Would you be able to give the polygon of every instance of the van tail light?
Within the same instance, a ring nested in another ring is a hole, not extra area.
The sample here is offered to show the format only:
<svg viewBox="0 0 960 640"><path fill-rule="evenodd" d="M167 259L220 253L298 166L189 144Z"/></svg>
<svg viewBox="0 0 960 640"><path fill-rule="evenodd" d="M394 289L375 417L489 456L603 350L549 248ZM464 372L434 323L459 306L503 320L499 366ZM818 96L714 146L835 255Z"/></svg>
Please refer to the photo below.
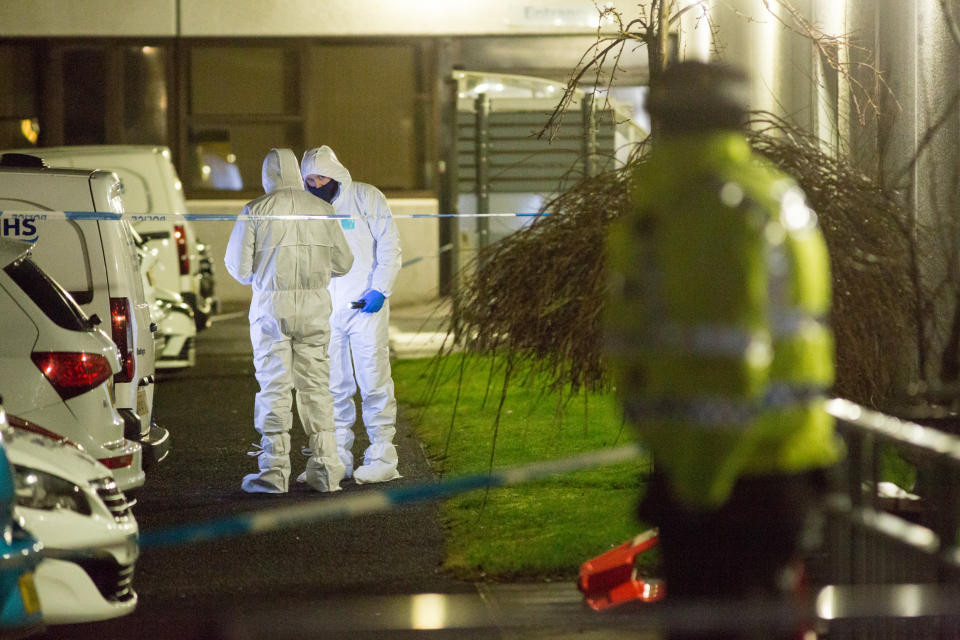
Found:
<svg viewBox="0 0 960 640"><path fill-rule="evenodd" d="M81 394L109 380L112 373L109 361L103 355L79 352L33 352L31 356L32 360L50 382L62 399L66 400Z"/></svg>
<svg viewBox="0 0 960 640"><path fill-rule="evenodd" d="M134 373L133 330L130 302L128 298L110 298L112 338L119 351L121 363L121 369L114 377L114 382L132 382Z"/></svg>
<svg viewBox="0 0 960 640"><path fill-rule="evenodd" d="M180 275L189 275L190 271L190 260L187 248L187 242L185 225L178 224L174 226L174 236L176 243L179 260Z"/></svg>

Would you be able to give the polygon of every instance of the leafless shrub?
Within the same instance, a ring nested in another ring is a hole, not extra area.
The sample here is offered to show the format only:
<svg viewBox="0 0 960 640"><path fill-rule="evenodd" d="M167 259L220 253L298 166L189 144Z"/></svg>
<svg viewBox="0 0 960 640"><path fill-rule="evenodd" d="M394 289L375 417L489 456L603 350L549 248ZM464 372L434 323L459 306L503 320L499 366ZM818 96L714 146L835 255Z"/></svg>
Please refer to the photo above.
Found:
<svg viewBox="0 0 960 640"><path fill-rule="evenodd" d="M604 389L606 380L600 350L600 322L604 300L604 240L610 222L630 209L627 185L633 168L645 160L640 152L624 168L578 183L543 208L550 213L487 249L464 272L450 322L447 350L465 347L469 352L490 355L510 372L521 368L545 377L547 390L572 393ZM766 114L754 126L748 136L754 149L797 180L817 214L831 254L834 292L831 322L836 338L837 379L834 393L879 409L896 394L893 354L902 350L905 337L914 334L915 314L909 265L909 240L906 213L871 180L822 150L814 138ZM501 400L508 389L500 389Z"/></svg>

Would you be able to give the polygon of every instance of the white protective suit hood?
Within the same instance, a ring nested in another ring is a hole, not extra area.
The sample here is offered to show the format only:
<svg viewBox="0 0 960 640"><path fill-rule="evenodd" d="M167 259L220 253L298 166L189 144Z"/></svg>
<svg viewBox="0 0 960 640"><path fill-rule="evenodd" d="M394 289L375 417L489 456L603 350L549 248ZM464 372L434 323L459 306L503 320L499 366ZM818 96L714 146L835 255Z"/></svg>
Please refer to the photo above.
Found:
<svg viewBox="0 0 960 640"><path fill-rule="evenodd" d="M352 182L351 174L342 164L329 146L324 145L318 148L312 149L305 152L301 166L301 174L304 181L308 175L315 174L331 178L340 184L340 189L334 201L344 192L348 190Z"/></svg>
<svg viewBox="0 0 960 640"><path fill-rule="evenodd" d="M289 149L271 149L264 160L262 168L262 184L266 195L286 186L303 190L304 188L295 154Z"/></svg>
<svg viewBox="0 0 960 640"><path fill-rule="evenodd" d="M376 289L389 299L401 267L401 251L399 234L386 198L375 186L354 180L329 146L325 145L305 151L301 164L301 177L314 174L328 177L341 184L331 203L338 216L354 257L353 267L347 275L332 282L330 287L334 310L350 309L351 302L360 298L367 290Z"/></svg>
<svg viewBox="0 0 960 640"><path fill-rule="evenodd" d="M304 190L296 157L291 149L271 149L263 161L262 180L266 194L247 203L231 234L224 260L228 272L239 282L253 286L250 314L251 323L264 315L292 322L309 316L330 314L330 301L328 287L331 277L344 275L352 264L352 255L345 237L336 220L309 221L285 219L281 216L332 216L334 211L332 206ZM303 297L306 292L315 292L307 303ZM304 308L305 303L315 305L308 309Z"/></svg>

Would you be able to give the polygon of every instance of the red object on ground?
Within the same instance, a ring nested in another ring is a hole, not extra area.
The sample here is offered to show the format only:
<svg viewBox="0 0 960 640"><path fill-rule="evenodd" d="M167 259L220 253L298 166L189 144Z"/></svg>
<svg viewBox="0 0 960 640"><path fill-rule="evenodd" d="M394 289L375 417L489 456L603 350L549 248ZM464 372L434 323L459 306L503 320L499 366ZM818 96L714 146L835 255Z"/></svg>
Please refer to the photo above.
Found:
<svg viewBox="0 0 960 640"><path fill-rule="evenodd" d="M639 600L645 602L656 602L665 596L665 585L661 579L638 577L635 565L635 557L658 544L659 536L657 529L650 529L627 542L582 564L577 585L589 606L597 611L616 606L628 601Z"/></svg>

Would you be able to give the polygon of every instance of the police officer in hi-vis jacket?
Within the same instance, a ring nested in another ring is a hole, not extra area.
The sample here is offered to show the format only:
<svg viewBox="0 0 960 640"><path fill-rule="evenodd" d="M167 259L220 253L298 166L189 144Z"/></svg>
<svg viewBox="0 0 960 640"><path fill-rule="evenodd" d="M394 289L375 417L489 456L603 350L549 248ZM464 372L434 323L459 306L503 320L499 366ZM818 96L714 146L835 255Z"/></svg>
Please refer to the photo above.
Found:
<svg viewBox="0 0 960 640"><path fill-rule="evenodd" d="M790 576L820 496L826 488L826 471L842 453L825 405L833 379L833 341L827 322L831 293L828 248L797 184L754 154L743 133L749 88L746 76L733 68L697 62L682 62L669 67L651 87L647 106L656 125L652 151L631 177L632 213L615 222L608 236L609 295L605 315L605 350L626 415L652 453L655 469L640 507L640 519L658 526L667 596L672 601L763 596L776 598L790 589ZM719 637L706 634L672 634L671 637ZM791 637L796 629L784 629L782 637ZM780 637L779 629L761 637Z"/></svg>

